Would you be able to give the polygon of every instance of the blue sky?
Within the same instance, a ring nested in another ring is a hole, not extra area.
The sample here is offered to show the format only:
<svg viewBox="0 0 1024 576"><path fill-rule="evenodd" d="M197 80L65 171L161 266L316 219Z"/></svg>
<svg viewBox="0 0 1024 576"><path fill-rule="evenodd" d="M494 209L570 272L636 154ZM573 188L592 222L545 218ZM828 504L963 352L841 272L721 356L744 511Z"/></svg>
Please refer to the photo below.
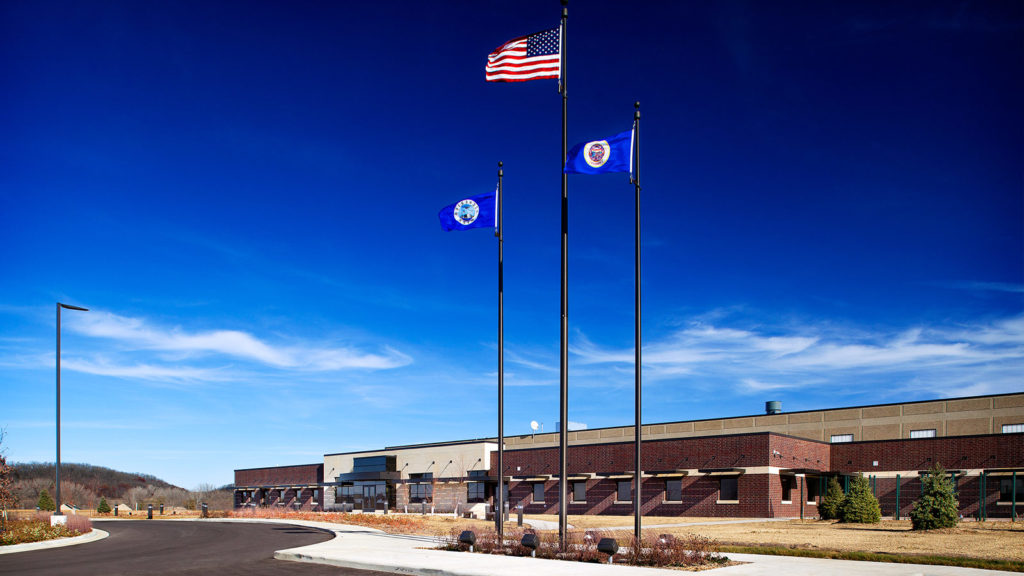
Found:
<svg viewBox="0 0 1024 576"><path fill-rule="evenodd" d="M483 81L487 53L508 39L558 25L558 2L66 2L13 0L0 6L0 164L0 419L9 460L54 460L55 301L91 308L63 313L63 459L149 473L185 487L229 483L235 468L316 462L326 453L495 435L497 358L496 240L486 229L445 234L435 216L441 207L495 187L497 161L504 161L506 434L527 433L532 419L553 431L558 412L561 102L553 80L500 85ZM569 145L628 130L635 100L642 102L644 419L647 423L759 413L768 399L795 410L1024 390L1024 74L1024 9L1020 3L576 2L569 7ZM633 191L625 175L570 176L570 421L594 428L633 423Z"/></svg>

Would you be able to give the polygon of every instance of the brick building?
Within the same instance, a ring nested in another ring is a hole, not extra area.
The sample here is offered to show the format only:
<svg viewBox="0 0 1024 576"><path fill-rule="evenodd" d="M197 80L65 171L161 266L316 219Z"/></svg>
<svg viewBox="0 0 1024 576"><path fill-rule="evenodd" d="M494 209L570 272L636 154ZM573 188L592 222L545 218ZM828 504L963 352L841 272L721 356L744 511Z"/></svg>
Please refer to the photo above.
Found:
<svg viewBox="0 0 1024 576"><path fill-rule="evenodd" d="M1024 393L784 413L771 402L767 414L643 425L641 505L644 516L814 517L828 478L835 477L845 486L853 476L867 476L886 516L906 516L920 491L920 474L939 463L954 479L963 516L1008 517L1024 509ZM382 450L325 455L324 464L236 471L236 504L289 505L289 489L317 490L322 509L424 511L449 512L457 508L482 513L497 488L497 446L494 439L388 447ZM634 447L632 426L568 432L568 514L631 514L633 509ZM558 509L558 434L552 433L506 437L504 478L511 506L522 505L527 513L556 513Z"/></svg>
<svg viewBox="0 0 1024 576"><path fill-rule="evenodd" d="M276 506L307 510L323 510L323 464L299 465L235 470L234 493L235 507Z"/></svg>

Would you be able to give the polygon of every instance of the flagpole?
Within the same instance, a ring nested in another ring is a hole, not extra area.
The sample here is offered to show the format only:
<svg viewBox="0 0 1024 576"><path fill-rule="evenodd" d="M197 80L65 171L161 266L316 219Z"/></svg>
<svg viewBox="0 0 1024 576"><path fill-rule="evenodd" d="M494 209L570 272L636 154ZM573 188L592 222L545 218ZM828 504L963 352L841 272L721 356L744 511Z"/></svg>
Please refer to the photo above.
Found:
<svg viewBox="0 0 1024 576"><path fill-rule="evenodd" d="M568 242L568 176L563 169L567 154L567 105L566 71L567 53L567 12L568 0L561 0L562 8L560 38L560 72L560 92L562 96L562 152L560 163L562 167L561 242L561 290L560 389L559 482L559 549L564 551L566 547L567 517L567 463L568 447L567 440L568 418L568 258L567 254Z"/></svg>
<svg viewBox="0 0 1024 576"><path fill-rule="evenodd" d="M641 455L642 419L641 405L642 391L641 362L641 226L639 168L639 143L640 103L635 101L633 155L634 167L633 182L635 186L635 324L635 477L634 503L635 517L634 527L635 545L640 547L642 522L642 478Z"/></svg>
<svg viewBox="0 0 1024 576"><path fill-rule="evenodd" d="M498 302L499 306L498 327L498 470L498 488L496 498L497 503L495 517L499 546L503 548L504 500L504 467L503 463L504 447L503 420L503 262L502 196L503 163L499 160L498 170L497 207L498 205L496 235L498 239Z"/></svg>

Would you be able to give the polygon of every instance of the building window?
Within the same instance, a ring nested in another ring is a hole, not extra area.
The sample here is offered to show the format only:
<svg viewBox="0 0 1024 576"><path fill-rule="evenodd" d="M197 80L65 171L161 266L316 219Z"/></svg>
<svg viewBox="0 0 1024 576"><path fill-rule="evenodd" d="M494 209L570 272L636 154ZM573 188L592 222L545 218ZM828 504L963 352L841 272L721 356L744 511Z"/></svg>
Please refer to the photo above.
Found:
<svg viewBox="0 0 1024 576"><path fill-rule="evenodd" d="M533 503L544 503L544 483L533 483Z"/></svg>
<svg viewBox="0 0 1024 576"><path fill-rule="evenodd" d="M410 503L416 503L429 502L432 498L432 485L428 483L415 483L409 485Z"/></svg>
<svg viewBox="0 0 1024 576"><path fill-rule="evenodd" d="M351 484L345 484L336 488L336 502L341 503L354 504L355 498L357 491L355 486ZM358 493L361 495L361 489Z"/></svg>
<svg viewBox="0 0 1024 576"><path fill-rule="evenodd" d="M1002 427L1002 433L1019 433L1024 432L1024 424L1003 424Z"/></svg>
<svg viewBox="0 0 1024 576"><path fill-rule="evenodd" d="M780 478L782 490L782 495L781 499L783 503L792 503L792 493L795 482L795 476L781 475Z"/></svg>
<svg viewBox="0 0 1024 576"><path fill-rule="evenodd" d="M619 480L617 483L617 490L616 501L621 502L632 502L632 480Z"/></svg>
<svg viewBox="0 0 1024 576"><path fill-rule="evenodd" d="M467 498L468 502L484 502L486 499L486 484L481 481L469 481L467 488ZM484 470L474 470L467 472L470 480L486 478L488 472Z"/></svg>
<svg viewBox="0 0 1024 576"><path fill-rule="evenodd" d="M809 478L805 478L806 499L808 504L816 504L817 499L819 496L821 479L818 477L811 477Z"/></svg>
<svg viewBox="0 0 1024 576"><path fill-rule="evenodd" d="M586 503L586 481L577 481L572 483L572 494L571 501L578 503Z"/></svg>
<svg viewBox="0 0 1024 576"><path fill-rule="evenodd" d="M1013 483L1013 477L1005 477L1000 479L1000 489L999 502L1010 503L1014 502ZM1024 501L1024 476L1019 475L1016 479L1016 501L1018 504Z"/></svg>
<svg viewBox="0 0 1024 576"><path fill-rule="evenodd" d="M910 430L910 438L931 438L936 437L936 429L923 429L919 430Z"/></svg>
<svg viewBox="0 0 1024 576"><path fill-rule="evenodd" d="M467 487L467 500L472 503L483 502L486 500L486 485L481 482L470 482Z"/></svg>
<svg viewBox="0 0 1024 576"><path fill-rule="evenodd" d="M428 472L424 473L413 473L409 475L410 482L409 491L410 503L416 503L431 502L433 494L433 484L432 486L433 473Z"/></svg>
<svg viewBox="0 0 1024 576"><path fill-rule="evenodd" d="M668 502L682 502L682 480L678 479L670 479L665 481L665 500Z"/></svg>
<svg viewBox="0 0 1024 576"><path fill-rule="evenodd" d="M854 436L853 434L840 434L836 435L831 435L831 443L840 443L853 442Z"/></svg>
<svg viewBox="0 0 1024 576"><path fill-rule="evenodd" d="M738 478L734 476L730 477L724 477L720 478L719 501L738 501Z"/></svg>

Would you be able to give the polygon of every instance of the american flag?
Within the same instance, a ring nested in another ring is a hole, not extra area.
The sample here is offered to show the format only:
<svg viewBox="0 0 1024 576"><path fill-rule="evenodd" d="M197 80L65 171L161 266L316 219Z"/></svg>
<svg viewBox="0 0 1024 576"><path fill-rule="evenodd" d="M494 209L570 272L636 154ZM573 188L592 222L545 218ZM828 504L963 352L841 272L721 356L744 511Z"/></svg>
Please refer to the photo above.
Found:
<svg viewBox="0 0 1024 576"><path fill-rule="evenodd" d="M488 62L486 68L486 80L493 82L504 82L525 81L539 79L560 79L560 28L555 28L510 40L488 55Z"/></svg>

